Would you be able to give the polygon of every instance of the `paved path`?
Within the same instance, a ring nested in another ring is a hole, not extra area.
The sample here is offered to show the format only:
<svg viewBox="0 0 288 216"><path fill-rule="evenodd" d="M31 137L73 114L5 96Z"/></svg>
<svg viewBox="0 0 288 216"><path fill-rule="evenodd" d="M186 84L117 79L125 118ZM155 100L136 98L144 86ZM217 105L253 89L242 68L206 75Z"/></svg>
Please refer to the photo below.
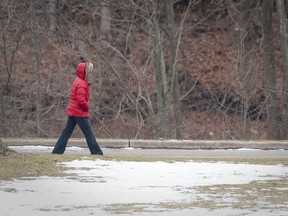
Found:
<svg viewBox="0 0 288 216"><path fill-rule="evenodd" d="M119 155L124 156L161 156L166 157L164 156L187 157L245 157L270 158L275 157L280 158L278 157L288 158L288 150L249 150L243 149L235 150L231 149L227 150L193 150L171 149L116 149L104 149L104 154L107 155L115 156Z"/></svg>
<svg viewBox="0 0 288 216"><path fill-rule="evenodd" d="M226 157L230 156L235 157L288 157L288 141L236 141L202 140L181 140L183 141L175 140L119 140L99 139L98 141L103 150L104 154L108 156L186 156L188 157L193 156L205 157L207 156L211 157L215 156L220 157ZM15 149L20 152L51 152L56 140L57 139L27 139L3 138L3 142L8 146ZM85 139L70 139L65 153L88 154L89 153Z"/></svg>
<svg viewBox="0 0 288 216"><path fill-rule="evenodd" d="M103 148L131 148L152 149L191 149L195 150L202 149L240 149L244 148L251 149L274 150L284 149L288 151L288 141L246 141L224 140L126 140L122 139L118 140L106 139L98 139L99 145ZM8 146L21 146L26 145L31 146L54 146L57 140L55 139L41 139L17 138L19 139L11 138L3 138L2 141ZM85 139L69 139L68 145L72 146L83 147L87 147Z"/></svg>
<svg viewBox="0 0 288 216"><path fill-rule="evenodd" d="M201 149L197 150L189 149L151 149L129 148L103 148L104 156L132 156L163 157L240 157L272 158L288 158L288 150L271 150L249 149L225 149L207 150ZM51 153L53 146L10 146L14 151L21 153ZM85 154L89 155L90 153L87 147L67 147L65 154Z"/></svg>

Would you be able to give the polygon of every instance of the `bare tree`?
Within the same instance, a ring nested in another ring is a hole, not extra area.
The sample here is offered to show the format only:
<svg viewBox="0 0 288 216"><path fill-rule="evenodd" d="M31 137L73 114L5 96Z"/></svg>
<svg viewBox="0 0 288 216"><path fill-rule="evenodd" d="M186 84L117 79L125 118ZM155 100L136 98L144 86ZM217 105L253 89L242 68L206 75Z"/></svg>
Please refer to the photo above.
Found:
<svg viewBox="0 0 288 216"><path fill-rule="evenodd" d="M287 39L288 39L287 33L288 35L287 22L287 15L285 11L285 7L284 0L277 0L277 8L279 16L280 26L281 47L282 53L282 61L283 81L283 100L284 106L282 118L283 122L282 135L282 139L288 139L288 135L287 131L288 127L288 43ZM286 3L287 5L287 0Z"/></svg>
<svg viewBox="0 0 288 216"><path fill-rule="evenodd" d="M42 99L41 86L41 82L40 77L41 79L40 63L41 59L40 58L40 53L39 44L37 36L36 22L36 18L35 11L36 3L35 3L31 5L31 32L32 36L31 38L34 51L35 59L34 64L36 79L36 106L37 126L37 136L39 137L43 137L42 118Z"/></svg>
<svg viewBox="0 0 288 216"><path fill-rule="evenodd" d="M250 31L254 21L260 22L259 17L253 16L255 10L261 12L259 8L252 5L257 2L261 5L262 1L178 1L124 0L78 1L56 0L36 1L11 1L9 10L1 7L1 55L0 76L1 90L6 89L1 96L1 132L10 136L35 135L43 130L51 137L59 134L57 127L65 122L65 109L68 101L71 77L74 77L75 67L79 61L89 60L95 63L98 74L91 87L91 119L96 131L101 130L101 136L133 138L172 138L171 131L176 128L176 137L207 138L214 133L222 134L216 138L251 138L250 121L247 112L257 86L252 90L255 75L254 70L258 65L253 63L255 55L261 61L262 53L253 51L257 49ZM241 72L240 81L235 86L227 84L227 80L233 80L232 69L239 58L241 63ZM207 112L211 114L209 121L219 118L219 127L223 128L223 132L211 130L208 122L204 123ZM238 21L235 15L227 16L233 7L240 9L241 4L243 13L238 29L231 26ZM230 35L239 33L239 29L241 33L239 55L235 50L236 43ZM192 117L191 121L182 121L181 105L186 115ZM19 55L31 58L12 58L14 50L20 49ZM94 35L96 25L100 27L107 40L99 34ZM20 35L22 22L30 29L23 31L23 41ZM275 89L265 85L266 93L273 93ZM6 26L14 15L14 26ZM55 30L56 22L57 38L48 33ZM193 124L196 113L200 116L197 124ZM179 94L185 95L185 100L180 101ZM13 13L12 8L18 8L20 13ZM267 101L267 109L275 103ZM16 49L18 35L21 45ZM32 12L32 3L38 7ZM176 127L170 123L175 119ZM187 4L192 4L188 10ZM226 36L226 41L220 41ZM43 55L45 50L49 55ZM240 120L240 110L243 115ZM258 136L257 131L253 138ZM221 80L223 74L225 79ZM187 15L187 19L182 18ZM265 45L265 49L270 47Z"/></svg>
<svg viewBox="0 0 288 216"><path fill-rule="evenodd" d="M0 154L2 155L6 155L8 151L9 152L14 152L14 151L10 149L5 145L1 139L0 140Z"/></svg>
<svg viewBox="0 0 288 216"><path fill-rule="evenodd" d="M240 20L239 24L240 28L240 44L239 42L240 50L240 63L241 77L240 77L242 85L242 101L243 127L242 134L243 138L247 132L247 115L249 106L248 102L249 102L251 92L249 88L249 84L251 80L250 81L252 72L253 74L251 60L252 62L252 47L253 49L252 41L252 37L250 27L252 16L254 15L253 11L255 11L255 7L258 1L252 0L254 1L248 0L242 0L240 3Z"/></svg>
<svg viewBox="0 0 288 216"><path fill-rule="evenodd" d="M265 88L266 102L267 106L268 126L267 135L268 139L280 139L279 122L277 109L276 94L276 89L275 66L274 51L273 20L273 1L267 0L263 0L263 15L262 19L263 27L263 34L264 38L263 42L264 52L264 70Z"/></svg>
<svg viewBox="0 0 288 216"><path fill-rule="evenodd" d="M7 151L7 148L4 144L0 138L0 154L5 155Z"/></svg>
<svg viewBox="0 0 288 216"><path fill-rule="evenodd" d="M165 64L163 50L163 39L160 32L158 12L157 3L153 1L151 5L151 1L135 2L131 1L126 4L122 2L109 1L107 0L102 2L104 2L106 7L108 6L117 8L117 9L130 11L132 21L149 35L151 59L153 66L153 70L155 75L157 94L157 119L152 116L147 116L148 113L143 108L137 101L135 97L129 93L129 97L134 103L134 105L138 107L140 111L146 119L148 118L153 119L153 121L158 121L156 128L156 132L158 137L167 138L170 136L170 117L169 104L170 106L169 94ZM139 78L133 69L129 70L139 83L141 88L145 88L145 86L141 82ZM109 67L111 68L113 73L116 74L116 72L111 63L108 63ZM151 107L149 96L146 96L148 107ZM101 23L106 20L107 16L101 15ZM123 78L117 74L118 80L122 83ZM131 90L127 90L127 86L124 82L125 92L129 92ZM141 25L138 20L140 20L145 24ZM100 55L103 60L107 59L102 55ZM124 53L119 56L124 56ZM154 122L151 125L156 125ZM153 110L152 112L148 112L154 114ZM145 25L147 23L147 29ZM142 91L146 92L145 89ZM129 65L131 65L128 60ZM127 62L127 58L125 61ZM103 4L102 7L103 10Z"/></svg>
<svg viewBox="0 0 288 216"><path fill-rule="evenodd" d="M103 36L109 39L113 38L112 37L111 32L111 8L110 4L106 0L102 0L101 3L101 20L100 31Z"/></svg>
<svg viewBox="0 0 288 216"><path fill-rule="evenodd" d="M54 32L56 31L57 23L57 18L56 20L57 14L56 16L57 2L59 0L49 0L49 22L50 20L49 24L49 28L50 32Z"/></svg>
<svg viewBox="0 0 288 216"><path fill-rule="evenodd" d="M167 81L166 71L164 59L162 43L160 35L160 30L156 12L157 11L153 10L149 22L149 29L151 45L151 49L153 53L153 59L154 71L156 79L157 91L157 106L159 118L159 136L162 138L167 138L170 134L170 124L169 103L169 99ZM156 8L156 5L153 5L153 8Z"/></svg>
<svg viewBox="0 0 288 216"><path fill-rule="evenodd" d="M20 26L14 29L15 15L15 8L8 3L6 5L4 2L0 9L1 15L7 19L0 19L1 35L1 48L2 52L1 54L4 60L4 69L0 71L0 75L1 79L0 84L0 92L1 114L1 120L2 130L5 137L6 133L6 126L7 128L6 121L6 112L9 108L8 109L7 103L6 96L9 90L9 87L14 69L14 63L17 52L19 48L20 41L22 37L24 28L24 21L25 19L20 22Z"/></svg>
<svg viewBox="0 0 288 216"><path fill-rule="evenodd" d="M179 87L178 72L176 68L177 60L177 42L178 42L177 38L175 25L174 20L174 12L173 5L171 0L167 0L165 1L166 11L167 25L168 29L168 33L170 48L170 67L172 71L172 95L173 99L174 113L176 125L176 138L181 140L182 136L182 115L181 104Z"/></svg>

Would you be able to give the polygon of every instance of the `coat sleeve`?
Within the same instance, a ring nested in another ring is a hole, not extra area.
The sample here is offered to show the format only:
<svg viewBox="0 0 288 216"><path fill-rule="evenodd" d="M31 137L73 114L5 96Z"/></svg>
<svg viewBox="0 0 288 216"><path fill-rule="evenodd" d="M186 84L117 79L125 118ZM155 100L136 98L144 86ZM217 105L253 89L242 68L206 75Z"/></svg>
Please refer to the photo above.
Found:
<svg viewBox="0 0 288 216"><path fill-rule="evenodd" d="M82 107L84 111L89 111L89 107L90 108L88 103L87 92L88 90L83 86L79 85L77 91L77 100L78 104Z"/></svg>

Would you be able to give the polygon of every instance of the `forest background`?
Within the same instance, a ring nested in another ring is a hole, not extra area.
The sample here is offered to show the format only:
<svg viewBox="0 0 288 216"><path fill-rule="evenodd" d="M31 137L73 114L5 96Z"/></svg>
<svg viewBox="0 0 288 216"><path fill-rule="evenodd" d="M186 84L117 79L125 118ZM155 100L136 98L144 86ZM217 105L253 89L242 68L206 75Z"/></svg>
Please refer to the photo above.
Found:
<svg viewBox="0 0 288 216"><path fill-rule="evenodd" d="M287 139L288 117L288 89L287 5L287 0L122 0L0 0L0 7L0 137L58 137L65 125L67 117L65 111L69 98L70 87L76 75L75 70L78 63L84 61L92 61L96 67L90 92L90 121L96 136L101 138L154 139ZM81 131L77 129L73 136L82 137Z"/></svg>

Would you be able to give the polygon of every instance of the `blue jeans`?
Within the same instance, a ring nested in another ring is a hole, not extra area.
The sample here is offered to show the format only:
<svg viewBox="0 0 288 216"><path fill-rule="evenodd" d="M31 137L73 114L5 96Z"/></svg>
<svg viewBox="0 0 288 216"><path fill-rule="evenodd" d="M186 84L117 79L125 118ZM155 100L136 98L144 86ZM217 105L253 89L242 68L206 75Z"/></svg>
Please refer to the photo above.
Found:
<svg viewBox="0 0 288 216"><path fill-rule="evenodd" d="M66 148L67 143L73 132L76 125L77 123L78 125L85 136L90 152L93 154L103 155L103 153L100 147L96 141L95 136L94 136L89 123L88 118L82 118L70 116L68 116L68 118L66 126L59 138L52 152L52 153L59 154L63 154Z"/></svg>

